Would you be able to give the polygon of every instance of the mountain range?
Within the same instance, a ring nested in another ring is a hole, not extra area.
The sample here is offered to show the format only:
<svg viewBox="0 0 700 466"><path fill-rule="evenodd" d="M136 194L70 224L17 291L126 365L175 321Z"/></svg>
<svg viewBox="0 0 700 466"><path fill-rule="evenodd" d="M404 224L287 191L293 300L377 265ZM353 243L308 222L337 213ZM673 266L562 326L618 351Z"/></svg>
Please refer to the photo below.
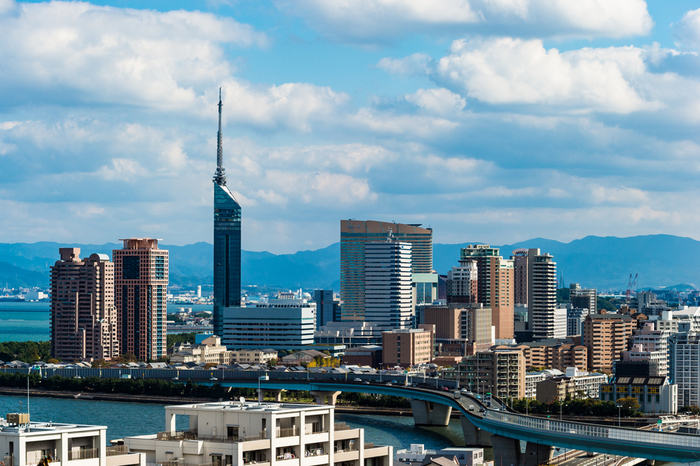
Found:
<svg viewBox="0 0 700 466"><path fill-rule="evenodd" d="M630 274L639 274L638 287L653 288L670 287L695 288L695 283L700 284L700 241L689 238L666 235L647 235L623 238L590 236L567 243L541 238L500 246L502 255L508 257L516 248L539 248L544 252L552 254L557 264L558 276L563 273L564 283L577 282L584 287L593 287L602 290L626 290ZM277 255L267 252L242 251L242 273L244 284L293 289L298 288L310 289L321 288L339 290L340 251L339 242L322 249ZM58 248L63 247L80 247L83 258L97 252L112 255L112 250L122 247L115 243L99 245L65 244L49 242L34 243L0 243L0 287L48 287L50 267L58 258ZM186 287L212 284L213 248L211 244L202 242L183 246L160 245L170 251L170 284ZM442 275L458 263L461 248L479 241L459 244L433 244L433 266Z"/></svg>

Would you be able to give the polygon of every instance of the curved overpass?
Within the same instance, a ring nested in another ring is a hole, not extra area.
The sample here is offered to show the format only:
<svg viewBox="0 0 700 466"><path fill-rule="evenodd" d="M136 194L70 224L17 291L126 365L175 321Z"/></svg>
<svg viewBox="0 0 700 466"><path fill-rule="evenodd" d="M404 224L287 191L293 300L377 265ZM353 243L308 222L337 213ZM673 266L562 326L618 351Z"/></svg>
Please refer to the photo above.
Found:
<svg viewBox="0 0 700 466"><path fill-rule="evenodd" d="M505 460L515 464L531 464L540 453L546 456L548 451L539 447L552 446L616 455L676 462L690 462L700 460L700 436L677 433L638 430L630 428L605 426L576 422L537 418L511 412L488 409L483 413L479 412L481 401L465 395L455 399L454 391L444 391L424 388L395 385L368 384L356 382L320 382L311 380L285 381L261 381L262 390L302 390L318 393L351 392L398 396L410 399L433 403L459 410L462 415L462 424L465 431L471 428L491 433L493 447L516 450ZM250 381L223 382L222 385L245 388L258 388L258 380ZM508 439L528 442L528 450L520 454L518 442L507 442ZM474 412L469 409L470 405L474 405Z"/></svg>

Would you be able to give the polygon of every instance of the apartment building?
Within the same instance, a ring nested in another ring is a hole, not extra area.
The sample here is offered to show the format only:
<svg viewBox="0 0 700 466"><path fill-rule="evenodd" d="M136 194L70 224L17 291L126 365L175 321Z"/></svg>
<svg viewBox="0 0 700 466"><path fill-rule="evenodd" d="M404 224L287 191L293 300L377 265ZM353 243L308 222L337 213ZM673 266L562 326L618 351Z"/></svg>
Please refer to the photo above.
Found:
<svg viewBox="0 0 700 466"><path fill-rule="evenodd" d="M427 325L423 324L417 329L399 329L383 332L382 355L384 367L396 366L407 367L431 362L434 355L435 330L433 325Z"/></svg>
<svg viewBox="0 0 700 466"><path fill-rule="evenodd" d="M479 351L487 351L493 343L492 338L491 309L483 307L481 303L470 304L462 303L455 303L445 306L425 306L422 315L424 324L434 325L436 330L435 337L438 355L445 356L461 356L472 355Z"/></svg>
<svg viewBox="0 0 700 466"><path fill-rule="evenodd" d="M563 372L569 367L575 367L581 370L588 370L588 349L584 346L575 344L572 339L567 338L565 339L547 339L534 342L529 342L514 346L499 346L495 349L504 349L521 350L523 353L527 370L533 370L537 368L555 369Z"/></svg>
<svg viewBox="0 0 700 466"><path fill-rule="evenodd" d="M106 446L106 426L100 426L47 422L31 422L29 413L9 413L5 419L0 419L0 461L6 466L37 466L43 459L56 464L73 464L83 466L146 466L146 455L130 454L124 446Z"/></svg>
<svg viewBox="0 0 700 466"><path fill-rule="evenodd" d="M600 386L608 382L608 378L605 374L599 373L590 373L573 368L568 368L565 375L550 378L538 383L536 390L536 397L538 401L546 403L556 400L564 400L568 398L576 399L579 398L599 398Z"/></svg>
<svg viewBox="0 0 700 466"><path fill-rule="evenodd" d="M115 268L115 305L119 318L119 327L120 349L122 354L129 353L143 360L156 360L167 354L167 289L169 274L168 251L158 248L158 239L144 238L122 239L124 248L112 251Z"/></svg>
<svg viewBox="0 0 700 466"><path fill-rule="evenodd" d="M461 386L467 387L472 391L476 392L491 393L504 399L510 397L519 399L525 396L525 361L522 351L518 350L497 349L493 351L480 352L468 357L461 363L456 366L456 375Z"/></svg>
<svg viewBox="0 0 700 466"><path fill-rule="evenodd" d="M593 314L587 316L584 324L583 345L588 348L588 370L608 373L612 373L614 362L621 358L622 352L628 349L629 344L633 331L637 329L637 321L628 315L620 314Z"/></svg>
<svg viewBox="0 0 700 466"><path fill-rule="evenodd" d="M114 299L114 265L105 254L93 254L84 259L80 259L80 248L59 248L60 259L51 268L51 352L54 358L69 362L80 360L112 359L119 356L118 322Z"/></svg>
<svg viewBox="0 0 700 466"><path fill-rule="evenodd" d="M335 424L334 419L334 405L306 405L274 403L215 402L165 407L166 416L165 431L152 435L126 437L124 441L130 451L145 454L147 463L163 466L241 466L251 464L266 466L393 466L393 448L389 446L377 446L365 442L364 429L351 429L345 424ZM190 427L184 431L176 430L178 416L187 416Z"/></svg>
<svg viewBox="0 0 700 466"><path fill-rule="evenodd" d="M230 364L231 360L231 352L227 351L226 347L221 345L221 338L217 336L211 336L203 340L200 344L181 343L174 345L170 363L183 364L192 362L196 364Z"/></svg>
<svg viewBox="0 0 700 466"><path fill-rule="evenodd" d="M678 406L682 407L695 405L700 407L700 333L694 332L676 333L670 337L668 341L669 357L670 366L669 371L670 376L678 387Z"/></svg>

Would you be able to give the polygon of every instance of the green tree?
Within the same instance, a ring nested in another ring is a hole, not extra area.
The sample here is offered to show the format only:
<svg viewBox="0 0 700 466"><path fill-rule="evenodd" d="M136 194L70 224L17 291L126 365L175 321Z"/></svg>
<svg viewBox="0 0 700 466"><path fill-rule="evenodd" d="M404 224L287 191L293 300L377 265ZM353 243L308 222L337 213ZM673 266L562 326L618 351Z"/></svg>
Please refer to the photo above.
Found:
<svg viewBox="0 0 700 466"><path fill-rule="evenodd" d="M171 347L175 345L181 343L194 343L195 341L196 335L195 331L190 333L186 333L168 334L167 337L167 347Z"/></svg>
<svg viewBox="0 0 700 466"><path fill-rule="evenodd" d="M624 397L626 398L621 398L617 400L617 404L621 406L625 416L630 416L635 414L641 407L639 401L634 397Z"/></svg>

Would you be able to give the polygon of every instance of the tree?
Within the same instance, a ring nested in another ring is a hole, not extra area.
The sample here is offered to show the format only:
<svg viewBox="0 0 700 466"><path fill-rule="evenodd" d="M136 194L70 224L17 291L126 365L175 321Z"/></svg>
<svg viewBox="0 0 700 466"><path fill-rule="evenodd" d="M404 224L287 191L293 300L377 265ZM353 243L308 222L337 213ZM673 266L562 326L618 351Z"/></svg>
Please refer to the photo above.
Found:
<svg viewBox="0 0 700 466"><path fill-rule="evenodd" d="M621 406L626 416L631 416L641 408L640 404L635 397L624 397L626 398L621 398L617 400L617 404Z"/></svg>
<svg viewBox="0 0 700 466"><path fill-rule="evenodd" d="M194 332L189 333L167 334L167 347L171 347L179 343L194 343L195 341L196 335L197 334Z"/></svg>

